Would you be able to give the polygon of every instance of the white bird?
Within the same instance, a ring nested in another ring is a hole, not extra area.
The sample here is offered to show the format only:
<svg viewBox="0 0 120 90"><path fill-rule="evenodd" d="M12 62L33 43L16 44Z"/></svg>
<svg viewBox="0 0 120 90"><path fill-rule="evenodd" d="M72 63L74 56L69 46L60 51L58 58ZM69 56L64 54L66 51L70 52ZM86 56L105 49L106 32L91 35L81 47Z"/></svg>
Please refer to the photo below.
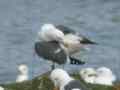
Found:
<svg viewBox="0 0 120 90"><path fill-rule="evenodd" d="M114 75L110 69L106 67L101 67L97 69L97 76L94 83L96 84L109 85L113 85L113 83L116 79L115 75Z"/></svg>
<svg viewBox="0 0 120 90"><path fill-rule="evenodd" d="M0 86L0 90L6 90L1 86Z"/></svg>
<svg viewBox="0 0 120 90"><path fill-rule="evenodd" d="M86 88L84 87L83 86L79 80L75 80L74 78L70 77L68 73L62 69L55 69L51 72L50 77L50 78L54 84L54 86L59 88L59 90L88 90L83 88Z"/></svg>
<svg viewBox="0 0 120 90"><path fill-rule="evenodd" d="M28 68L25 64L21 64L21 66L20 64L18 68L19 74L17 77L16 82L21 82L25 81L29 79L28 73L29 71L28 72Z"/></svg>
<svg viewBox="0 0 120 90"><path fill-rule="evenodd" d="M81 69L79 73L82 79L87 83L89 83L94 84L94 83L96 76L96 70L93 68L84 68L82 69Z"/></svg>

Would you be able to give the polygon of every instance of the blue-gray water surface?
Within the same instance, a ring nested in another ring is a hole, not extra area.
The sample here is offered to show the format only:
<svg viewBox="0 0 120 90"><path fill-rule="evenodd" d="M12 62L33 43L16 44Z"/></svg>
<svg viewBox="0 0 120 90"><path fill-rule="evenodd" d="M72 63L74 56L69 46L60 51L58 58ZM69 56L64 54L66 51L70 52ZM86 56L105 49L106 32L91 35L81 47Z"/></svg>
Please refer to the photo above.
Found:
<svg viewBox="0 0 120 90"><path fill-rule="evenodd" d="M75 66L70 65L66 66L66 70L77 70L83 67L94 67L96 68L101 66L105 66L112 69L112 71L116 74L118 79L120 80L120 0L0 0L0 83L3 83L14 82L18 73L17 70L17 66L22 63L27 64L30 70L30 79L49 70L50 70L50 65L49 67L48 63L41 59L41 60L36 56L33 55L34 51L34 43L37 36L37 33L40 29L41 25L45 24L43 23L63 24L77 31L86 36L99 43L99 45L91 46L89 46L90 50L88 50L83 53L82 54L81 58L87 62L84 66Z"/></svg>

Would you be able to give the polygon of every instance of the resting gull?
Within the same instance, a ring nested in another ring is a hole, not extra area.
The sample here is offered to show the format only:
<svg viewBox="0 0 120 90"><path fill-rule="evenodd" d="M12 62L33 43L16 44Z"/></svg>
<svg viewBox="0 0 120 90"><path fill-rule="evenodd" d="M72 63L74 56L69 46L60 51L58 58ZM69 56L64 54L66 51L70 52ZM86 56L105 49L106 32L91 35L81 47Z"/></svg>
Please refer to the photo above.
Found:
<svg viewBox="0 0 120 90"><path fill-rule="evenodd" d="M96 84L109 85L111 86L111 84L112 86L114 81L115 83L116 77L112 72L111 69L110 69L106 67L101 67L96 70L97 72L97 77L95 78L95 82L94 83Z"/></svg>
<svg viewBox="0 0 120 90"><path fill-rule="evenodd" d="M0 86L0 90L6 90L1 86Z"/></svg>
<svg viewBox="0 0 120 90"><path fill-rule="evenodd" d="M87 68L82 68L79 73L81 78L87 83L95 84L94 83L97 73L96 70L93 68L89 68L91 67Z"/></svg>
<svg viewBox="0 0 120 90"><path fill-rule="evenodd" d="M28 78L28 68L25 64L21 64L21 66L20 64L18 68L19 74L17 77L16 82L22 82L28 80L29 76Z"/></svg>
<svg viewBox="0 0 120 90"><path fill-rule="evenodd" d="M64 70L62 69L57 69L59 68L55 69L51 72L50 77L50 78L54 84L55 88L59 88L59 90L87 90L85 86L78 80L73 79L75 78L70 77L68 73Z"/></svg>

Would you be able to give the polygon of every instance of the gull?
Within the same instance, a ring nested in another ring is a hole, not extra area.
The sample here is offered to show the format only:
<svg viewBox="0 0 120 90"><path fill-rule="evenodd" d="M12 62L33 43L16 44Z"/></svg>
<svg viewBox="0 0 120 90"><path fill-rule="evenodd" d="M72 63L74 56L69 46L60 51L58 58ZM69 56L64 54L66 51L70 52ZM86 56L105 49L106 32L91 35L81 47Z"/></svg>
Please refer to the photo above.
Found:
<svg viewBox="0 0 120 90"><path fill-rule="evenodd" d="M78 80L75 79L71 77L70 76L65 70L57 68L58 69L54 69L51 73L50 76L50 78L54 84L55 88L59 88L59 90L87 90L83 84Z"/></svg>
<svg viewBox="0 0 120 90"><path fill-rule="evenodd" d="M22 82L28 80L29 76L28 78L28 68L25 64L21 64L21 66L20 64L18 68L19 74L17 77L16 82Z"/></svg>
<svg viewBox="0 0 120 90"><path fill-rule="evenodd" d="M80 70L79 74L82 79L87 83L95 84L94 83L97 73L96 70L93 68L89 68L91 67L87 68L84 68Z"/></svg>
<svg viewBox="0 0 120 90"><path fill-rule="evenodd" d="M97 76L94 83L96 84L109 85L111 86L111 84L112 86L114 81L115 83L116 77L109 68L105 67L101 67L96 70L97 72Z"/></svg>
<svg viewBox="0 0 120 90"><path fill-rule="evenodd" d="M1 86L0 86L0 90L6 90Z"/></svg>
<svg viewBox="0 0 120 90"><path fill-rule="evenodd" d="M68 53L70 53L66 46L65 37L64 32L63 32L55 27L53 24L44 24L41 28L41 29L38 33L38 37L36 41L35 40L35 45L34 49L36 54L40 57L45 58L43 59L48 60L52 62L53 62L52 66L51 66L53 70L55 67L54 63L61 64L69 63L74 64L84 64L84 62L77 59L73 57Z"/></svg>

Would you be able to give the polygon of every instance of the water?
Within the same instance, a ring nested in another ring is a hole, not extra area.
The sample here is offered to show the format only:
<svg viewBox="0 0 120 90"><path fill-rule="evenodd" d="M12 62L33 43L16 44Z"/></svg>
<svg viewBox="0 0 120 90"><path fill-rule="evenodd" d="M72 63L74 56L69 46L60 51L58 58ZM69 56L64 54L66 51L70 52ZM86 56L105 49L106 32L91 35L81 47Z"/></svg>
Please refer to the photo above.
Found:
<svg viewBox="0 0 120 90"><path fill-rule="evenodd" d="M45 62L36 57L33 56L34 50L33 51L34 44L35 38L36 40L37 33L40 29L41 25L45 23L62 24L63 24L77 30L88 37L89 37L100 44L95 46L90 46L90 50L84 52L83 55L84 54L81 58L85 60L88 63L82 67L87 67L89 66L94 67L105 66L111 68L118 78L120 81L120 0L0 0L0 83L14 82L18 73L17 70L17 66L22 63L23 63L27 64L30 69L30 77L32 78L37 75L41 74L49 70L50 70L49 65ZM65 68L71 70L72 69L77 70L75 69L80 69L82 66L78 68L78 66L69 66Z"/></svg>

